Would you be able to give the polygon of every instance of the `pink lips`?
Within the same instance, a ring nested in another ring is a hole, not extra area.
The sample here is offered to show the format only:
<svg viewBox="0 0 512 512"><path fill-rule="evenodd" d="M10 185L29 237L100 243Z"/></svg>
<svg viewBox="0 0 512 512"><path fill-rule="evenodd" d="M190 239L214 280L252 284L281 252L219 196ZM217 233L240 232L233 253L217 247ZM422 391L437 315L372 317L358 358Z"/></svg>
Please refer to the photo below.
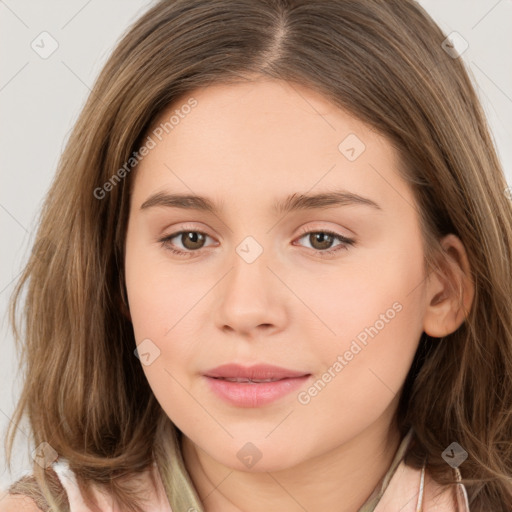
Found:
<svg viewBox="0 0 512 512"><path fill-rule="evenodd" d="M235 364L225 364L206 372L205 377L208 381L211 390L225 400L239 407L258 407L272 402L298 388L309 378L310 374L270 365L258 365L247 367Z"/></svg>

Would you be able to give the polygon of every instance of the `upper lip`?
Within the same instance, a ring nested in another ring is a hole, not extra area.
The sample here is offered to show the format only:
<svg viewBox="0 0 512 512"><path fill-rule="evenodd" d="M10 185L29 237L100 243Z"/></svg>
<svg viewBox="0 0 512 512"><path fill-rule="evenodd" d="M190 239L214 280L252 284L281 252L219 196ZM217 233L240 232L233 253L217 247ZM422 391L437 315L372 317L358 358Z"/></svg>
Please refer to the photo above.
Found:
<svg viewBox="0 0 512 512"><path fill-rule="evenodd" d="M230 363L219 366L207 371L205 374L208 377L223 378L234 378L257 379L259 380L264 379L280 380L286 378L302 377L310 374L302 371L297 371L272 365L261 364L250 366L244 366L237 364Z"/></svg>

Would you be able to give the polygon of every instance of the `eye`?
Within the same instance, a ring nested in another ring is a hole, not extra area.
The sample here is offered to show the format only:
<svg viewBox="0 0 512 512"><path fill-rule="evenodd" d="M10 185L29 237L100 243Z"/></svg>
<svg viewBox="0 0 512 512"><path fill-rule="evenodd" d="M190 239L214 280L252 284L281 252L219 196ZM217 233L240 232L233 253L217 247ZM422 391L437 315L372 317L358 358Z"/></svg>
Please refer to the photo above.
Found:
<svg viewBox="0 0 512 512"><path fill-rule="evenodd" d="M347 250L349 246L355 245L355 241L337 233L327 230L309 231L305 230L302 235L298 240L305 238L310 244L312 249L316 251L322 257L326 257L331 256L341 250ZM336 240L341 242L333 247L332 244Z"/></svg>
<svg viewBox="0 0 512 512"><path fill-rule="evenodd" d="M171 234L159 240L164 248L176 254L186 256L190 256L193 252L197 252L204 247L205 238L210 238L209 235L199 231L191 230L183 230ZM179 248L175 248L172 242L175 238L182 244L183 250Z"/></svg>
<svg viewBox="0 0 512 512"><path fill-rule="evenodd" d="M184 230L173 233L158 240L165 249L180 256L191 257L205 247L205 243L206 239L211 237L205 233L195 230ZM316 252L319 256L324 257L334 256L339 250L347 250L349 246L355 245L355 241L337 233L327 230L310 231L304 230L302 234L297 240L305 238L310 244L310 248ZM173 243L174 238L181 244L181 249ZM336 245L332 245L335 240L340 242Z"/></svg>

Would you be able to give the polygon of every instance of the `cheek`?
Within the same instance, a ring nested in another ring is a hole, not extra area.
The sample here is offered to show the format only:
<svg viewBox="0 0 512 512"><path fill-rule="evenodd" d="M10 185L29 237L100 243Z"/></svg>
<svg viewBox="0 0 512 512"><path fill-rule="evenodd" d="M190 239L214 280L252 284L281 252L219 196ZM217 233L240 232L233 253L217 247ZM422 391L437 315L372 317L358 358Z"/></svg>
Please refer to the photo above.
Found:
<svg viewBox="0 0 512 512"><path fill-rule="evenodd" d="M189 417L188 412L193 412L190 402L190 397L183 389L190 389L191 383L189 374L184 371L197 348L193 342L199 338L189 330L193 316L189 311L204 291L204 285L194 279L186 279L178 267L171 273L171 268L167 260L146 247L138 246L128 235L125 263L126 286L134 334L143 370L153 393L168 415L174 419L173 411L181 411L179 415L187 423L195 421L195 417ZM185 339L187 343L178 343L176 339ZM150 354L146 359L145 354Z"/></svg>
<svg viewBox="0 0 512 512"><path fill-rule="evenodd" d="M204 324L204 318L200 322L197 315L206 307L211 309L203 300L216 281L213 277L210 282L202 276L206 272L193 269L193 265L179 265L170 263L169 258L164 250L156 251L128 235L126 247L125 270L127 294L136 344L143 350L150 353L150 364L141 358L143 370L150 385L160 403L164 404L167 412L185 407L190 397L182 393L184 388L190 389L192 381L192 371L197 363L197 354L201 352L199 325Z"/></svg>
<svg viewBox="0 0 512 512"><path fill-rule="evenodd" d="M131 317L137 343L146 338L164 339L171 336L173 331L185 329L193 316L188 313L208 290L207 280L202 278L200 274L190 266L172 264L164 249L155 250L155 247L147 246L128 236L125 263L126 286Z"/></svg>
<svg viewBox="0 0 512 512"><path fill-rule="evenodd" d="M380 340L378 347L385 347L385 340L393 340L393 347L414 344L422 331L423 295L422 297L424 279L422 242L418 233L412 230L405 235L405 231L388 243L383 243L372 249L357 249L335 264L326 266L322 273L301 271L299 277L294 277L295 269L286 276L287 282L313 314L301 315L299 322L308 322L312 327L316 322L324 340L332 340L327 346L345 352L355 338L364 346L374 340Z"/></svg>
<svg viewBox="0 0 512 512"><path fill-rule="evenodd" d="M408 373L422 333L423 297L423 257L421 240L418 236L415 243L408 243L403 237L397 244L390 244L371 255L372 261L363 257L338 279L333 275L324 277L323 288L328 291L319 299L314 299L324 321L337 334L326 334L317 349L317 354L322 358L323 368L320 377L300 398L298 402L310 408L311 417L327 419L335 410L350 411L350 422L359 425L379 416L397 395ZM313 295L320 297L317 286Z"/></svg>

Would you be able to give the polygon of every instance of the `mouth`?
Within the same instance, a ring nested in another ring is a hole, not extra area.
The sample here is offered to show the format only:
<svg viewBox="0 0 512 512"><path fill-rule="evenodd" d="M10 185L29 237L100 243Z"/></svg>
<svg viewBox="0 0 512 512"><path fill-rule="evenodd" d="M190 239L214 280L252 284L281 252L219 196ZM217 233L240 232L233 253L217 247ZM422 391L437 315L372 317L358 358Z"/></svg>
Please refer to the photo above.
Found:
<svg viewBox="0 0 512 512"><path fill-rule="evenodd" d="M287 377L279 379L275 378L276 379L269 378L271 379L257 379L239 378L217 377L210 377L212 378L229 382L246 383L254 384L261 383L276 382L282 380L289 378Z"/></svg>
<svg viewBox="0 0 512 512"><path fill-rule="evenodd" d="M306 383L311 378L312 374L268 365L261 365L250 367L245 367L238 365L224 365L207 372L204 376L207 380L209 389L218 397L233 406L248 408L260 407L283 398Z"/></svg>
<svg viewBox="0 0 512 512"><path fill-rule="evenodd" d="M310 374L306 372L294 370L272 365L261 364L250 366L245 366L238 364L230 363L219 366L208 371L204 374L208 377L223 379L236 382L271 382L281 380L287 378L292 378L301 377Z"/></svg>

